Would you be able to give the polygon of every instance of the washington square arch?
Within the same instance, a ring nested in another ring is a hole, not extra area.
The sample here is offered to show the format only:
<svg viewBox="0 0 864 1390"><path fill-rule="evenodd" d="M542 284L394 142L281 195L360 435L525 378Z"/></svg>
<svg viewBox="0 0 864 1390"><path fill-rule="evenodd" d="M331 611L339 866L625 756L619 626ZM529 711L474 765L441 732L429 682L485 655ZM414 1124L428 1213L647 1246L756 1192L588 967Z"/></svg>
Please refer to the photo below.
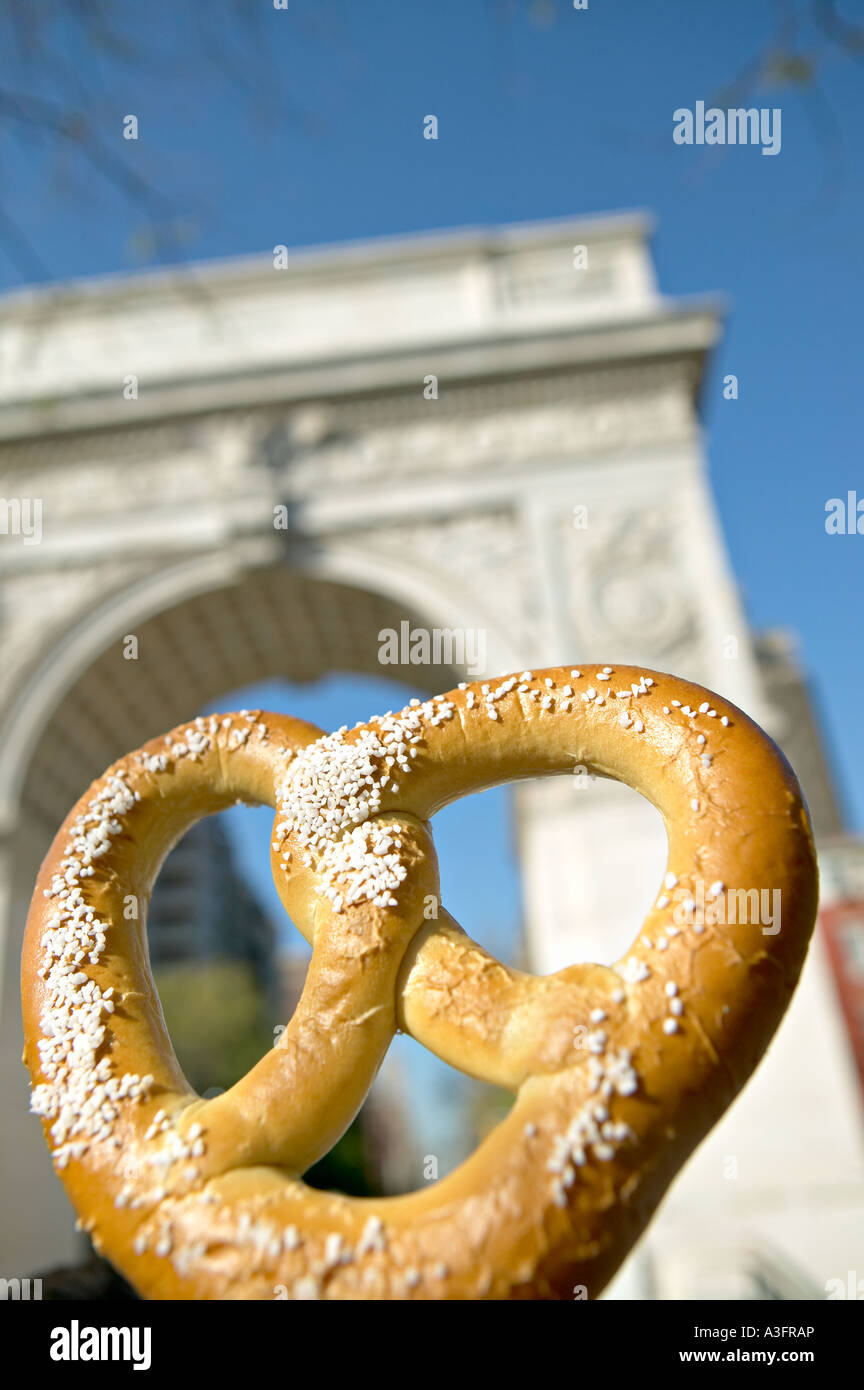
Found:
<svg viewBox="0 0 864 1390"><path fill-rule="evenodd" d="M0 317L0 558L0 917L2 940L2 1275L22 1275L81 1257L81 1240L29 1107L21 1044L18 962L27 907L40 860L72 803L112 760L196 713L203 704L268 676L306 683L330 672L384 673L436 694L466 676L467 655L444 641L439 665L379 664L382 631L482 634L487 673L582 661L630 663L672 672L720 691L759 721L785 749L805 788L820 846L824 903L861 890L861 849L845 832L814 713L787 636L749 632L714 511L700 429L700 400L723 315L717 301L662 298L655 281L645 216L632 215L400 238L103 280L6 296ZM796 999L758 1075L689 1164L612 1290L611 1297L815 1297L849 1266L864 1212L859 1079L822 928ZM545 974L577 959L615 960L636 933L664 865L665 835L656 810L616 783L560 778L515 789L512 808L523 892L522 923L530 967Z"/></svg>

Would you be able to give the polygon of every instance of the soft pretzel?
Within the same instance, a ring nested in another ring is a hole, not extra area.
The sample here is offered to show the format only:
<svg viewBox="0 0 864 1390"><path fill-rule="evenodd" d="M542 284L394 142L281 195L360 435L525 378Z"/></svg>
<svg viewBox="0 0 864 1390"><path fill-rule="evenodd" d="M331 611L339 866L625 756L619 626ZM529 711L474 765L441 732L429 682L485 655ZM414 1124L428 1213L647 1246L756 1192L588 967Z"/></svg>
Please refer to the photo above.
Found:
<svg viewBox="0 0 864 1390"><path fill-rule="evenodd" d="M779 750L743 712L698 685L642 669L588 666L532 672L472 685L330 735L285 716L252 712L198 719L115 763L71 811L42 866L28 921L23 957L24 1055L55 1167L95 1244L145 1297L168 1299L548 1299L598 1295L644 1228L677 1170L753 1072L789 1001L804 959L816 911L816 866L808 816L796 779ZM492 785L576 768L627 782L661 810L669 838L668 872L634 944L616 965L578 964L543 979L504 967L464 934L442 906L429 819L444 803ZM275 805L271 865L285 907L314 947L302 1000L278 1043L235 1087L204 1101L189 1088L174 1056L152 980L144 930L145 909L160 863L189 824L238 800ZM308 1188L299 1176L335 1142L357 1111L397 1027L461 1070L516 1092L513 1109L466 1162L440 1181L408 1196L364 1201ZM741 904L764 904L770 893L771 916L741 921Z"/></svg>

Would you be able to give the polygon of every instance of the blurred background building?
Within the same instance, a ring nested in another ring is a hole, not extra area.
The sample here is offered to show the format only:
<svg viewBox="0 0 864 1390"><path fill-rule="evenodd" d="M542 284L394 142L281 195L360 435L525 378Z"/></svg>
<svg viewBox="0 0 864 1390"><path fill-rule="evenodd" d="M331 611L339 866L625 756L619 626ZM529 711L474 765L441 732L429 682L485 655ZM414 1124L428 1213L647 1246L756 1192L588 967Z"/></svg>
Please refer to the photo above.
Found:
<svg viewBox="0 0 864 1390"><path fill-rule="evenodd" d="M340 671L380 676L378 631L411 625L484 632L489 672L586 660L664 668L720 691L764 726L788 753L809 799L823 864L823 919L797 996L763 1067L687 1167L608 1296L626 1298L814 1298L856 1262L864 1211L861 1087L864 895L862 846L846 834L806 677L789 635L750 633L715 517L700 428L700 391L722 313L714 300L665 300L656 282L641 214L403 238L196 267L186 275L125 276L5 297L0 328L0 494L42 501L42 539L3 535L0 694L0 921L3 930L1 1264L22 1274L74 1256L76 1235L36 1123L28 1117L17 981L21 936L38 864L67 809L113 759L229 692L276 676L301 684ZM665 833L655 809L620 785L565 778L520 785L513 798L526 960L540 974L583 958L611 962L628 947L665 864ZM204 830L172 856L154 908L153 939L168 1018L173 972L213 964L212 1000L246 999L237 1024L244 1048L273 1030L263 999L270 979L281 979L285 1012L296 995L297 965L273 970L271 929L241 888L214 830ZM383 1191L419 1184L398 1085L364 1118L358 1143ZM387 668L410 689L444 690L466 673L458 666ZM482 1132L495 1105L477 1101L476 1130Z"/></svg>
<svg viewBox="0 0 864 1390"><path fill-rule="evenodd" d="M148 913L148 934L152 966L157 970L188 960L228 959L247 963L257 986L274 1000L279 998L275 965L276 932L236 867L227 834L218 817L209 817L195 824L168 856L157 880Z"/></svg>

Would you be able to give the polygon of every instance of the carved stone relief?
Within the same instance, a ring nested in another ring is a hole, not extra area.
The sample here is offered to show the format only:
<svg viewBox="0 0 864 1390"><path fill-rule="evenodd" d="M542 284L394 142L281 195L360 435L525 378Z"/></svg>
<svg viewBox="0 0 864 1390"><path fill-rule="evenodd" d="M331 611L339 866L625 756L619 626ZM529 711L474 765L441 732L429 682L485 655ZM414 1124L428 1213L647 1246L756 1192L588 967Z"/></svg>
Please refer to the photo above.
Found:
<svg viewBox="0 0 864 1390"><path fill-rule="evenodd" d="M589 517L586 528L576 529L569 515L561 530L574 631L582 649L615 653L621 661L648 664L662 658L671 666L686 653L691 670L699 635L698 609L690 591L692 582L675 551L679 522L668 508L631 508Z"/></svg>
<svg viewBox="0 0 864 1390"><path fill-rule="evenodd" d="M388 554L415 566L420 556L425 570L436 575L442 590L449 590L463 600L468 611L476 608L479 623L485 616L527 653L531 650L532 631L537 627L539 599L536 588L530 542L515 513L505 510L476 515L435 517L351 534L352 540L360 541L375 553Z"/></svg>
<svg viewBox="0 0 864 1390"><path fill-rule="evenodd" d="M439 398L424 401L420 383L416 396L373 408L334 403L302 407L264 422L255 449L287 487L306 493L327 485L379 480L384 484L413 475L496 470L518 471L539 458L548 460L688 439L693 429L692 397L682 368L648 366L545 378L540 385L530 379L481 387L450 387L442 379Z"/></svg>

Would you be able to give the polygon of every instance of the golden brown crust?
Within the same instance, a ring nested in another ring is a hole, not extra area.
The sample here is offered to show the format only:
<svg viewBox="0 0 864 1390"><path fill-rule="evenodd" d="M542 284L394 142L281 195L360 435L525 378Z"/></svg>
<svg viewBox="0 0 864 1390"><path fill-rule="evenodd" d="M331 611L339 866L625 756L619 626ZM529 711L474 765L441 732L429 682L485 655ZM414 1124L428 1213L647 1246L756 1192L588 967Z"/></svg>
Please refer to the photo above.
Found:
<svg viewBox="0 0 864 1390"><path fill-rule="evenodd" d="M572 1297L574 1285L599 1294L643 1229L676 1172L751 1074L788 1004L804 958L816 911L816 860L801 790L780 752L740 710L698 686L655 672L593 666L537 672L473 685L329 737L294 719L256 712L198 720L124 758L90 788L64 823L40 872L28 922L22 966L26 1061L59 1175L98 1248L149 1298L515 1299ZM468 938L442 907L427 920L441 893L428 819L445 802L499 782L571 771L576 765L629 783L659 807L669 836L668 876L633 946L615 966L577 965L542 980L508 969ZM150 973L143 916L163 856L192 822L239 799L274 804L273 874L286 908L314 947L303 997L279 1044L236 1087L210 1101L194 1096L174 1059ZM410 1196L367 1202L308 1189L299 1177L350 1124L398 1026L458 1068L516 1091L512 1113L452 1175Z"/></svg>

